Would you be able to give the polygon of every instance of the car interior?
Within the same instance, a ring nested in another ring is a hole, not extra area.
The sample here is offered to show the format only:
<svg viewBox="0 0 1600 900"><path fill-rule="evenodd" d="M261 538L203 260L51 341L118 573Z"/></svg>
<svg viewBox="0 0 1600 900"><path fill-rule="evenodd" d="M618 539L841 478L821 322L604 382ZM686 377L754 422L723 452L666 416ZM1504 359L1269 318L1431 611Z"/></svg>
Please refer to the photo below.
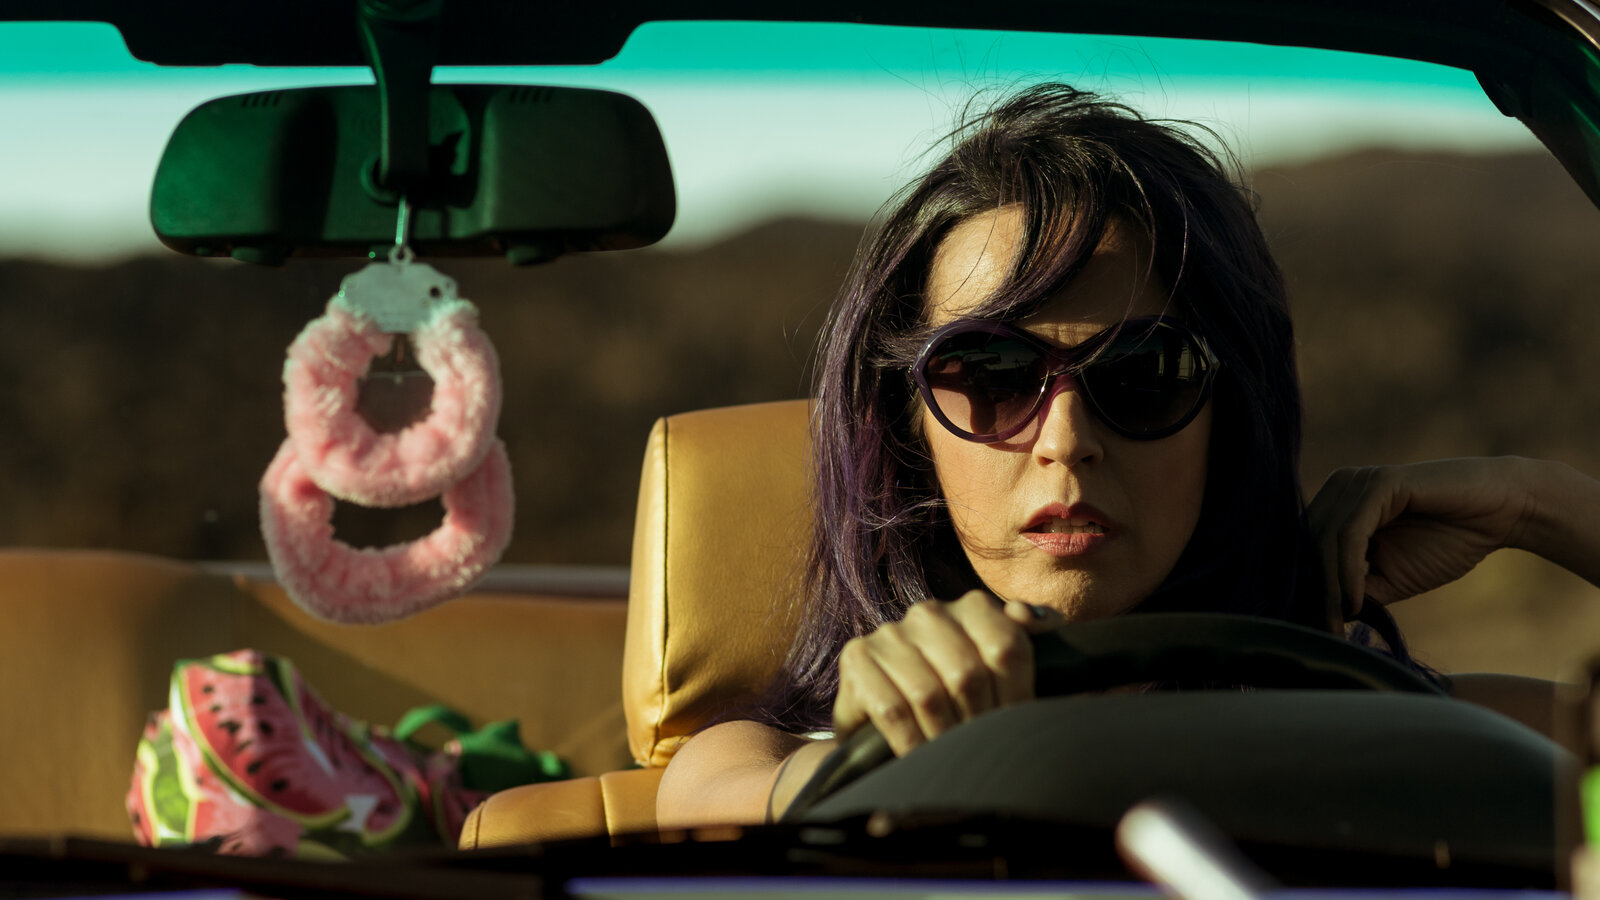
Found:
<svg viewBox="0 0 1600 900"><path fill-rule="evenodd" d="M1571 690L1560 743L1465 704L1444 703L1414 677L1370 663L1371 655L1201 618L1061 638L1053 676L1061 693L906 766L866 729L842 749L791 817L763 828L663 832L656 821L655 792L666 765L686 739L762 692L794 637L810 524L807 398L793 373L790 397L650 409L648 435L603 487L636 504L617 513L632 548L611 566L532 564L514 548L463 595L400 620L352 626L310 616L265 558L196 558L121 547L0 539L0 607L8 624L0 668L5 804L0 806L0 883L17 895L237 887L274 896L652 895L675 883L686 893L873 892L845 879L925 879L920 897L1016 878L1053 886L1114 881L1118 897L1149 890L1118 856L1112 835L1125 810L1147 797L1183 793L1275 887L1438 888L1573 893L1572 856L1584 843L1579 778L1597 761L1586 683ZM511 268L530 281L592 257L636 258L697 209L667 117L619 89L498 81L512 67L537 83L541 67L597 67L624 52L632 34L659 23L845 24L886 29L1140 36L1338 50L1466 70L1501 117L1536 137L1589 206L1600 206L1600 12L1583 0L1091 2L989 4L872 2L745 5L618 0L601 8L490 0L293 0L275 5L22 0L0 11L0 23L110 23L133 59L166 67L348 67L373 73L369 86L296 84L203 102L176 123L147 184L149 230L186 264L264 273L379 264L401 245L449 275ZM364 722L392 723L412 708L442 704L477 722L516 720L522 742L565 759L572 776L496 791L467 814L458 845L343 861L253 860L133 844L124 798L146 716L169 705L173 663L245 647L291 660L330 706ZM1261 690L1207 695L1082 694L1162 677L1195 664L1235 666ZM518 477L518 530L529 527L522 485L564 478L519 461L511 401L502 427ZM507 367L540 357L539 335L495 334ZM305 291L295 308L315 313L326 296ZM278 370L261 375L275 404ZM470 79L435 83L441 69ZM812 298L813 321L831 298Z"/></svg>

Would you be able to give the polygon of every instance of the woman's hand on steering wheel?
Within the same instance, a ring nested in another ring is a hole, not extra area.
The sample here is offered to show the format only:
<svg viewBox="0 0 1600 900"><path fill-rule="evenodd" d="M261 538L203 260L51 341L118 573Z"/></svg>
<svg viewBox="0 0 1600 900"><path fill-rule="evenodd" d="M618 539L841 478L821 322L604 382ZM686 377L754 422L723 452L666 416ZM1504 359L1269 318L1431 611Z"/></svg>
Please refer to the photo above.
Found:
<svg viewBox="0 0 1600 900"><path fill-rule="evenodd" d="M903 618L847 643L840 654L840 689L834 705L834 727L841 738L870 721L880 730L897 757L956 725L993 708L1034 698L1034 659L1029 635L1058 629L1066 622L1060 612L1015 601L1002 602L987 592L973 590L954 602L931 601L914 605Z"/></svg>
<svg viewBox="0 0 1600 900"><path fill-rule="evenodd" d="M1463 576L1495 549L1514 547L1537 553L1594 580L1569 558L1592 552L1594 523L1571 523L1568 507L1585 505L1584 493L1594 494L1595 482L1558 463L1512 457L1485 459L1450 459L1408 465L1340 469L1331 474L1308 507L1306 516L1323 565L1330 624L1337 625L1360 609L1367 598L1386 605L1428 591Z"/></svg>

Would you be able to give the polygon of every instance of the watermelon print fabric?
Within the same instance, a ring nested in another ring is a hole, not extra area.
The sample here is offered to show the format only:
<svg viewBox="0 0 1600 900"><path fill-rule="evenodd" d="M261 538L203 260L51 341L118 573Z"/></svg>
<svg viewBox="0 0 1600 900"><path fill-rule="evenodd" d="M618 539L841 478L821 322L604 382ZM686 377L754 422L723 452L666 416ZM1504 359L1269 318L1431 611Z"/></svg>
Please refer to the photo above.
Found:
<svg viewBox="0 0 1600 900"><path fill-rule="evenodd" d="M245 650L179 663L173 669L168 708L152 715L140 740L126 805L137 841L147 846L202 845L224 854L313 858L346 858L405 847L455 846L467 813L493 791L463 786L461 741L453 740L433 751L394 737L387 729L351 719L327 706L288 660Z"/></svg>

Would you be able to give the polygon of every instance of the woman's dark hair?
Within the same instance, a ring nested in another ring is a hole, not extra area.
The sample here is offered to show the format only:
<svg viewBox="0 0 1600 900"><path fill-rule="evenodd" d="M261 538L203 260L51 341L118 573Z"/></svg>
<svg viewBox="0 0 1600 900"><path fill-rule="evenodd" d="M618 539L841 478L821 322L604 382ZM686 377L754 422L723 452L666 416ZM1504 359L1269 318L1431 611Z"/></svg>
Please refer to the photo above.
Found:
<svg viewBox="0 0 1600 900"><path fill-rule="evenodd" d="M903 191L862 247L819 341L812 420L815 518L799 637L770 693L761 701L763 718L788 729L826 728L837 687L837 657L844 642L901 617L910 605L929 598L949 599L981 584L960 549L914 421L916 408L905 370L907 338L926 332L924 288L938 245L955 226L977 214L1017 205L1025 218L1025 238L1013 272L995 295L969 313L975 317L1017 319L1037 309L1080 271L1113 221L1132 226L1150 240L1152 273L1166 285L1188 324L1203 336L1222 364L1215 387L1205 500L1194 534L1165 584L1135 609L1237 612L1321 626L1323 613L1311 582L1298 571L1305 558L1298 462L1302 420L1293 337L1282 277L1256 222L1253 197L1232 175L1238 164L1179 128L1061 84L1028 89L973 117L953 134L954 149L926 175Z"/></svg>

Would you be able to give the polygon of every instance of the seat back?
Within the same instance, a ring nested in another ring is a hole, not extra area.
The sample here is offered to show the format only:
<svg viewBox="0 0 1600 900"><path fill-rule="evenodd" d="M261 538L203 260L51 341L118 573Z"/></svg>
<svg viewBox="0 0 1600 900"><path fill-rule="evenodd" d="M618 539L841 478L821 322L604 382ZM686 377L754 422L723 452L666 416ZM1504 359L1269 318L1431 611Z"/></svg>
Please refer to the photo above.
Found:
<svg viewBox="0 0 1600 900"><path fill-rule="evenodd" d="M664 766L683 740L739 699L759 694L779 667L797 627L799 588L811 521L808 457L809 402L800 400L697 411L658 420L648 439L636 517L623 677L624 705L632 754L642 766Z"/></svg>

